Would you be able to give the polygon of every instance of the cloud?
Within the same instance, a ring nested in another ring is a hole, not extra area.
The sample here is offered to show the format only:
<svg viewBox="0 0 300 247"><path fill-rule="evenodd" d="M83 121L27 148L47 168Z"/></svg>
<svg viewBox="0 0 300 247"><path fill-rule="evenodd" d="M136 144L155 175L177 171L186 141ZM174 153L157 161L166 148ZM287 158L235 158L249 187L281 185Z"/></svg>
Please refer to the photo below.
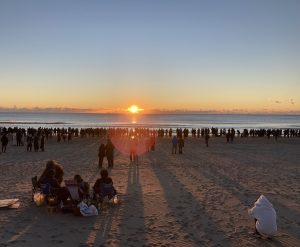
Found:
<svg viewBox="0 0 300 247"><path fill-rule="evenodd" d="M75 112L86 113L91 112L95 109L83 109L77 108L59 107L44 107L46 108L38 107L31 107L33 108L21 107L19 108L16 106L12 107L0 107L0 111L5 112L47 112L52 113L50 112L57 113L61 113L59 112L66 113L77 113Z"/></svg>

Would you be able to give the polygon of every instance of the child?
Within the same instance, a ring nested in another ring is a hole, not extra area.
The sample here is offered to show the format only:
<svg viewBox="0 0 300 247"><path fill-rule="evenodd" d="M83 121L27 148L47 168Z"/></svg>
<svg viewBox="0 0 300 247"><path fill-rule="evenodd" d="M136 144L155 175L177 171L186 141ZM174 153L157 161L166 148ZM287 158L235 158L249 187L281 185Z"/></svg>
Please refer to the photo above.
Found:
<svg viewBox="0 0 300 247"><path fill-rule="evenodd" d="M84 182L80 175L79 176L78 174L74 176L74 181L76 181L78 185L79 189L78 188L79 195L81 199L88 198L89 194L89 184L86 182Z"/></svg>
<svg viewBox="0 0 300 247"><path fill-rule="evenodd" d="M254 218L255 222L255 233L261 235L265 235L269 237L273 236L275 235L277 231L276 216L276 212L272 205L264 195L261 195L255 203L253 208L249 209L248 212L250 216Z"/></svg>

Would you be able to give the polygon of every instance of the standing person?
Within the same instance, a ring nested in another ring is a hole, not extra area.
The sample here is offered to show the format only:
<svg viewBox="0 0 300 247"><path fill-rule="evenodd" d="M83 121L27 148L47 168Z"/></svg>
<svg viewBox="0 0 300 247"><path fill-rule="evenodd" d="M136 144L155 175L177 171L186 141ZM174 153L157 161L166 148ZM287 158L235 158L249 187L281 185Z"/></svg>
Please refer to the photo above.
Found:
<svg viewBox="0 0 300 247"><path fill-rule="evenodd" d="M130 139L130 162L135 161L137 161L137 144L136 140L134 136L133 135Z"/></svg>
<svg viewBox="0 0 300 247"><path fill-rule="evenodd" d="M57 134L57 142L60 142L61 140L61 135L60 130Z"/></svg>
<svg viewBox="0 0 300 247"><path fill-rule="evenodd" d="M172 139L172 154L175 153L176 155L177 150L177 146L178 142L177 137L174 135Z"/></svg>
<svg viewBox="0 0 300 247"><path fill-rule="evenodd" d="M17 146L21 146L22 132L19 130L18 129L16 136L17 142Z"/></svg>
<svg viewBox="0 0 300 247"><path fill-rule="evenodd" d="M210 137L209 136L208 131L206 131L205 134L205 139L206 147L208 147L208 142Z"/></svg>
<svg viewBox="0 0 300 247"><path fill-rule="evenodd" d="M226 142L229 143L230 135L230 130L228 130L228 132L226 134Z"/></svg>
<svg viewBox="0 0 300 247"><path fill-rule="evenodd" d="M235 136L235 131L232 127L230 135L230 140L232 144L233 142L233 140Z"/></svg>
<svg viewBox="0 0 300 247"><path fill-rule="evenodd" d="M151 151L155 151L155 143L156 145L155 137L153 134L150 138L151 146Z"/></svg>
<svg viewBox="0 0 300 247"><path fill-rule="evenodd" d="M32 134L28 134L27 139L27 152L30 151L31 152L32 151L32 147L33 139L31 135Z"/></svg>
<svg viewBox="0 0 300 247"><path fill-rule="evenodd" d="M8 138L6 134L7 133L4 133L1 139L2 148L2 152L5 153L6 152L6 148L8 143Z"/></svg>
<svg viewBox="0 0 300 247"><path fill-rule="evenodd" d="M45 136L43 135L42 134L40 147L43 152L44 152L45 146Z"/></svg>
<svg viewBox="0 0 300 247"><path fill-rule="evenodd" d="M108 167L111 168L113 167L114 163L114 146L110 139L107 140L106 149L106 154L108 163Z"/></svg>
<svg viewBox="0 0 300 247"><path fill-rule="evenodd" d="M70 130L68 133L68 141L69 143L72 139L72 134Z"/></svg>
<svg viewBox="0 0 300 247"><path fill-rule="evenodd" d="M179 154L182 154L182 149L184 146L184 140L181 136L178 141Z"/></svg>
<svg viewBox="0 0 300 247"><path fill-rule="evenodd" d="M35 152L39 151L39 136L36 134L35 133L34 140L34 150Z"/></svg>
<svg viewBox="0 0 300 247"><path fill-rule="evenodd" d="M104 159L106 153L105 146L102 142L99 148L98 157L99 159L98 164L99 168L102 168L103 163L103 159Z"/></svg>

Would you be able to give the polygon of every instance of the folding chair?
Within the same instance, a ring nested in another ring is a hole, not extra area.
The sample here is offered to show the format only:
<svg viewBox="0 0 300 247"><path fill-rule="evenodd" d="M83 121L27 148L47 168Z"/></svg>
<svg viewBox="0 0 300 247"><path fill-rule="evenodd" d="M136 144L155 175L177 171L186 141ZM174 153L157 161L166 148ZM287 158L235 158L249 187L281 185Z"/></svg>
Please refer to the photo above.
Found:
<svg viewBox="0 0 300 247"><path fill-rule="evenodd" d="M95 193L94 191L94 198L96 198L97 202L102 204L102 203L106 197L107 198L109 199L107 200L111 200L117 193L114 187L113 188L113 184L106 184L104 183L100 184L100 193Z"/></svg>
<svg viewBox="0 0 300 247"><path fill-rule="evenodd" d="M81 200L79 192L79 187L76 181L74 180L65 180L64 183L65 181L65 186L66 186L70 194L71 198L72 201L75 202L80 202Z"/></svg>

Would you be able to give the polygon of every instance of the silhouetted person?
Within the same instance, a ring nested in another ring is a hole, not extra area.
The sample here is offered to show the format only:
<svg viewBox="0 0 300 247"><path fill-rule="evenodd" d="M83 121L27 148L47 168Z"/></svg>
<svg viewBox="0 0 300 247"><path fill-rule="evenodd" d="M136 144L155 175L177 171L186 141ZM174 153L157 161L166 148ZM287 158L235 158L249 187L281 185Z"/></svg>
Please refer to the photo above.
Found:
<svg viewBox="0 0 300 247"><path fill-rule="evenodd" d="M36 134L34 137L34 150L35 152L39 151L39 136Z"/></svg>
<svg viewBox="0 0 300 247"><path fill-rule="evenodd" d="M130 148L130 159L131 163L133 161L137 161L138 157L137 156L137 143L135 138L134 137L133 135L130 139L130 144L129 142Z"/></svg>
<svg viewBox="0 0 300 247"><path fill-rule="evenodd" d="M182 149L184 146L184 139L183 138L179 138L178 143L179 154L182 154Z"/></svg>
<svg viewBox="0 0 300 247"><path fill-rule="evenodd" d="M230 134L230 140L232 144L233 142L233 140L235 136L235 131L232 127Z"/></svg>
<svg viewBox="0 0 300 247"><path fill-rule="evenodd" d="M45 148L45 136L43 135L42 134L40 147L43 152L44 152Z"/></svg>
<svg viewBox="0 0 300 247"><path fill-rule="evenodd" d="M70 132L68 132L68 141L69 143L72 139L72 133Z"/></svg>
<svg viewBox="0 0 300 247"><path fill-rule="evenodd" d="M61 140L61 136L60 132L58 132L57 137L57 142L60 142Z"/></svg>
<svg viewBox="0 0 300 247"><path fill-rule="evenodd" d="M150 138L151 146L151 151L155 151L155 143L156 145L155 137L153 134Z"/></svg>
<svg viewBox="0 0 300 247"><path fill-rule="evenodd" d="M111 141L110 139L107 140L106 149L106 155L108 163L108 167L111 168L113 167L114 163L114 146Z"/></svg>
<svg viewBox="0 0 300 247"><path fill-rule="evenodd" d="M208 132L206 132L205 135L205 142L207 148L208 146L208 142L210 137L209 136Z"/></svg>
<svg viewBox="0 0 300 247"><path fill-rule="evenodd" d="M102 200L104 196L108 196L109 200L110 199L116 195L117 193L113 185L113 181L108 175L108 171L104 169L100 171L101 178L97 179L93 187L94 193L94 195L100 195L100 200Z"/></svg>
<svg viewBox="0 0 300 247"><path fill-rule="evenodd" d="M63 170L62 166L55 161L54 160L50 160L46 163L46 167L41 176L38 182L38 184L41 184L40 180L41 181L42 181L46 175L48 171L49 170L54 169L55 171L55 177L59 184L61 184L63 180L64 171Z"/></svg>
<svg viewBox="0 0 300 247"><path fill-rule="evenodd" d="M99 168L102 168L103 163L103 159L104 159L106 152L105 147L106 146L102 143L99 148L98 157L99 159L98 164Z"/></svg>
<svg viewBox="0 0 300 247"><path fill-rule="evenodd" d="M67 199L70 195L68 190L66 187L62 187L56 177L56 170L52 168L48 169L46 169L43 174L43 176L41 176L38 182L40 186L44 184L44 185L47 184L50 186L51 192L53 194L58 198L58 202L62 201L65 203L67 203Z"/></svg>
<svg viewBox="0 0 300 247"><path fill-rule="evenodd" d="M21 143L22 135L21 131L18 131L16 135L17 142L17 146L21 146Z"/></svg>
<svg viewBox="0 0 300 247"><path fill-rule="evenodd" d="M6 148L8 143L8 138L5 132L1 138L2 150L3 154L4 153L6 152Z"/></svg>
<svg viewBox="0 0 300 247"><path fill-rule="evenodd" d="M230 130L228 130L228 132L226 134L226 139L227 143L229 143L230 135Z"/></svg>
<svg viewBox="0 0 300 247"><path fill-rule="evenodd" d="M172 139L172 154L176 153L174 154L176 154L177 150L178 141L176 136L175 135Z"/></svg>
<svg viewBox="0 0 300 247"><path fill-rule="evenodd" d="M84 181L81 176L77 174L77 175L74 176L74 180L78 185L78 192L81 200L85 199L89 197L89 183Z"/></svg>
<svg viewBox="0 0 300 247"><path fill-rule="evenodd" d="M27 137L27 152L30 151L31 153L32 149L33 139L30 133Z"/></svg>

